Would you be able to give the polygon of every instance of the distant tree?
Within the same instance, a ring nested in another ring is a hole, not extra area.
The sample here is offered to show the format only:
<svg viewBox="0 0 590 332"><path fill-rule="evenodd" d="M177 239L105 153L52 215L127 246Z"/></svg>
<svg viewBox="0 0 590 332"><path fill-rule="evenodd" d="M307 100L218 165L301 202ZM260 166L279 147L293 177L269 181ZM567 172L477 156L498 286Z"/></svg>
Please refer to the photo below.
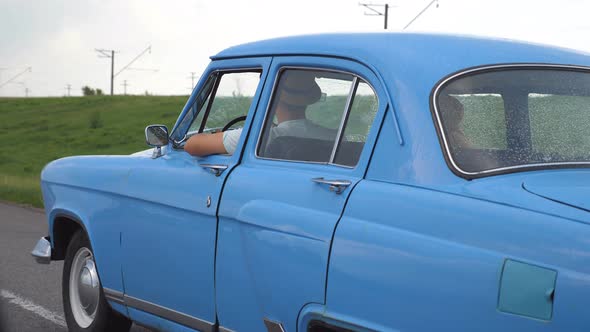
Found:
<svg viewBox="0 0 590 332"><path fill-rule="evenodd" d="M148 90L145 90L144 96L145 95L146 96L150 96L151 95Z"/></svg>
<svg viewBox="0 0 590 332"><path fill-rule="evenodd" d="M82 91L84 96L91 96L96 94L96 91L88 86L84 86L83 88L82 86Z"/></svg>
<svg viewBox="0 0 590 332"><path fill-rule="evenodd" d="M102 89L97 88L96 91L96 95L101 96L103 95L103 93Z"/></svg>

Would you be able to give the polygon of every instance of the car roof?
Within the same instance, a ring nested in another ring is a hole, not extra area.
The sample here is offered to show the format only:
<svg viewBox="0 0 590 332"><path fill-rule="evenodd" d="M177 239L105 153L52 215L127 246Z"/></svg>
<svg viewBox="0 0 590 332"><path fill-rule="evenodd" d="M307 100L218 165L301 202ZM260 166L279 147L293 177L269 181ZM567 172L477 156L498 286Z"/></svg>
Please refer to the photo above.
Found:
<svg viewBox="0 0 590 332"><path fill-rule="evenodd" d="M430 98L434 90L445 77L469 68L506 64L541 64L582 66L590 69L590 55L579 51L549 46L509 40L469 36L419 33L386 33L356 33L322 34L279 38L254 42L231 47L213 56L212 60L248 57L281 56L300 56L304 55L327 56L349 59L362 63L379 77L379 83L387 92L400 145L406 145L414 147L400 150L395 162L404 167L409 167L408 172L401 175L400 182L421 183L456 183L464 180L452 175L444 159L431 112Z"/></svg>
<svg viewBox="0 0 590 332"><path fill-rule="evenodd" d="M351 59L382 69L391 69L399 73L429 70L432 74L439 76L465 68L484 65L510 63L536 63L590 66L590 55L584 52L551 46L496 38L428 33L380 32L382 33L340 33L307 35L276 38L248 43L228 48L213 56L212 60L242 57L301 55L334 56Z"/></svg>

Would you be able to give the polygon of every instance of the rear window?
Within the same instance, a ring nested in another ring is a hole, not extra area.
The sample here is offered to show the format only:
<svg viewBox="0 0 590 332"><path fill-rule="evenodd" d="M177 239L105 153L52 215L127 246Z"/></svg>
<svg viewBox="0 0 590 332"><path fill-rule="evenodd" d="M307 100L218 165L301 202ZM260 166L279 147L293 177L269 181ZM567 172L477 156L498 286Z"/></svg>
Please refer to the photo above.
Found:
<svg viewBox="0 0 590 332"><path fill-rule="evenodd" d="M469 176L534 167L569 167L573 165L584 166L590 164L590 74L586 71L562 68L535 68L531 67L517 68L510 67L491 71L483 71L457 77L443 83L435 97L435 112L445 150L453 167L461 173Z"/></svg>

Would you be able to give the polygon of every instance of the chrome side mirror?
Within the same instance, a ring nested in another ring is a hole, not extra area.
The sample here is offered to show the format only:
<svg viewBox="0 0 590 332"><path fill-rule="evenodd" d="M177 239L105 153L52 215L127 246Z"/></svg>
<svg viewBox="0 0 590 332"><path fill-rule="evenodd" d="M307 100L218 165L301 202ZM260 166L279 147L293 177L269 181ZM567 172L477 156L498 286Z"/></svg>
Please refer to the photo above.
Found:
<svg viewBox="0 0 590 332"><path fill-rule="evenodd" d="M155 147L152 157L154 159L162 156L161 147L168 145L169 140L169 136L167 127L163 125L150 125L145 128L146 143L150 146Z"/></svg>

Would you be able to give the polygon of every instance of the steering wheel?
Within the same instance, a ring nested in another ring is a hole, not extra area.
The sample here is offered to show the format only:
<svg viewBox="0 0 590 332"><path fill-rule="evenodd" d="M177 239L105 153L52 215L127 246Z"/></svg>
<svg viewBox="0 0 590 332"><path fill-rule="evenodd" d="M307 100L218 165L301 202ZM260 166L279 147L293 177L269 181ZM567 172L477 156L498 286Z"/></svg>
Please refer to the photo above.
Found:
<svg viewBox="0 0 590 332"><path fill-rule="evenodd" d="M246 116L240 116L231 120L223 127L221 131L223 132L228 130L232 126L237 123L246 120Z"/></svg>

